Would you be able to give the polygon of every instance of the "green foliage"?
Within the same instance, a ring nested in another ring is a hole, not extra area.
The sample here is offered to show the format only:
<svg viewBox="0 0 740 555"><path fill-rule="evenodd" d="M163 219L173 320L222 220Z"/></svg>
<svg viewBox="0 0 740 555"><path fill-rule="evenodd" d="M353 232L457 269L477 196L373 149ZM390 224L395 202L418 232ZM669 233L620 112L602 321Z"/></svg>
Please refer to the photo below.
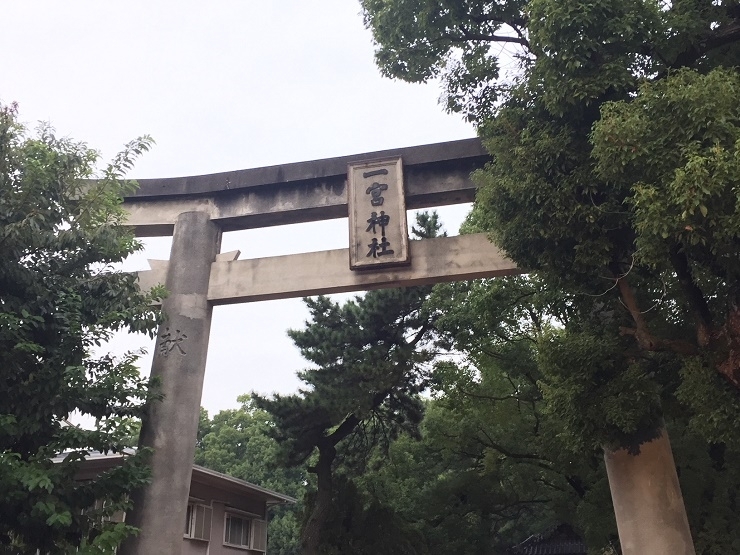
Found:
<svg viewBox="0 0 740 555"><path fill-rule="evenodd" d="M714 441L681 420L673 420L668 423L671 431L671 441L677 463L683 497L698 552L709 555L717 555L736 552L740 544L740 538L736 529L738 506L737 492L740 482L740 474L734 462L740 454L736 435L730 444Z"/></svg>
<svg viewBox="0 0 740 555"><path fill-rule="evenodd" d="M303 467L286 467L279 464L279 445L269 434L274 425L268 413L255 407L249 396L243 395L237 398L241 405L239 409L221 411L210 420L206 411L202 408L194 463L300 499L305 492L306 472ZM302 508L300 502L296 505L271 508L268 532L268 549L271 554L282 555L295 555L299 554L300 512Z"/></svg>
<svg viewBox="0 0 740 555"><path fill-rule="evenodd" d="M672 437L674 453L697 548L703 553L732 552L739 538L732 525L740 482L732 462L737 455L738 435L732 420L738 408L737 396L711 366L694 357L681 368L670 354L655 353L653 357L625 359L631 339L610 331L615 319L602 311L589 315L580 314L578 299L550 287L546 281L530 276L436 286L430 302L440 314L436 325L447 347L458 353L454 359L437 362L437 394L426 410L421 442L399 441L392 447L388 461L367 478L369 492L392 500L393 507L437 546L457 540L450 548L462 553L476 553L475 549L503 549L556 523L568 523L581 532L593 552L615 545L616 531L600 446L615 441L635 448L649 437L656 419L664 418ZM457 509L467 516L465 520L456 518Z"/></svg>
<svg viewBox="0 0 740 555"><path fill-rule="evenodd" d="M622 183L635 191L629 201L632 206L638 259L661 270L666 268L671 244L678 244L692 263L703 266L711 263L709 270L728 284L737 282L740 275L737 247L740 242L740 112L737 99L740 94L740 77L735 70L716 69L704 75L684 68L654 83L643 83L634 101L606 103L602 109L602 118L594 125L592 138L598 174L611 183Z"/></svg>
<svg viewBox="0 0 740 555"><path fill-rule="evenodd" d="M332 505L323 527L321 550L321 555L342 555L346 553L361 555L370 555L378 553L391 553L395 555L425 555L429 552L426 546L426 539L417 531L396 511L391 499L380 500L369 495L363 486L363 477L350 477L345 474L337 474ZM310 494L306 500L311 503L312 498Z"/></svg>
<svg viewBox="0 0 740 555"><path fill-rule="evenodd" d="M456 549L466 554L502 550L552 526L566 522L582 533L591 547L608 546L616 534L601 453L568 445L573 436L562 433L571 426L558 411L551 411L543 393L550 381L542 362L542 346L559 333L577 313L571 298L533 276L437 285L430 301L440 313L436 324L446 346L458 354L452 360L437 362L438 391L424 423L424 459L439 460L439 477L426 480L426 496L420 505L434 511L428 522L448 522L427 533L438 535L438 542L454 539L453 529L464 527L455 517L455 511L476 515L476 526L468 528ZM566 407L580 417L578 404Z"/></svg>
<svg viewBox="0 0 740 555"><path fill-rule="evenodd" d="M433 355L428 343L432 329L430 317L422 308L430 288L412 288L371 291L341 305L325 297L305 299L311 315L304 329L288 331L290 336L305 358L314 365L298 373L307 387L295 395L267 398L253 394L254 405L268 412L275 425L270 431L281 447L284 464L291 466L302 465L309 461L308 471L316 476L316 494L310 497L300 541L305 554L313 555L331 549L343 549L339 535L327 532L333 527L331 513L337 501L347 495L353 477L363 472L371 455L377 450L385 451L402 432L415 434L424 411L419 395L429 384L429 363ZM426 237L436 236L440 228L436 214L419 216L417 234ZM376 515L382 514L382 508L374 508Z"/></svg>
<svg viewBox="0 0 740 555"><path fill-rule="evenodd" d="M675 441L678 469L701 462L705 477L714 476L707 464L722 476L698 482L707 512L690 511L699 553L732 552L737 540L726 519L735 502L713 504L713 498L736 499L739 485L718 454L735 450L739 436L733 423L740 395L740 286L737 251L740 243L738 77L740 61L740 11L735 1L700 2L513 0L498 2L450 2L443 0L362 0L367 24L373 30L378 64L386 75L416 81L440 75L447 86L447 108L473 117L493 161L475 176L480 186L470 228L484 231L522 267L535 273L550 294L566 294L567 319L559 317L534 343L543 418L558 424L557 438L568 451L620 445L637 450L661 422L692 433L692 441ZM520 63L515 77L499 73L514 53ZM483 358L476 358L474 368L480 371ZM515 300L525 309L530 299ZM730 490L725 497L712 487ZM491 347L484 339L481 352Z"/></svg>
<svg viewBox="0 0 740 555"><path fill-rule="evenodd" d="M735 422L740 409L740 400L733 389L729 387L726 382L707 361L699 357L695 357L687 360L680 371L681 377L681 383L676 393L679 400L690 409L688 425L689 431L713 444L724 445L729 449L740 450L740 438L737 432Z"/></svg>
<svg viewBox="0 0 740 555"><path fill-rule="evenodd" d="M614 448L626 446L639 453L639 444L656 437L657 428L662 424L661 387L653 378L652 371L655 365L643 360L629 361L623 360L621 344L612 337L597 329L577 332L569 331L552 333L541 342L539 352L540 366L543 376L540 386L547 405L545 413L563 420L562 441L573 451L594 451L605 445Z"/></svg>
<svg viewBox="0 0 740 555"><path fill-rule="evenodd" d="M524 11L527 2L520 0L505 3L464 1L456 2L433 0L361 0L366 25L371 28L377 47L376 62L384 75L413 82L424 82L441 76L445 89L447 110L463 112L471 121L490 115L492 107L504 87L497 82L500 66L497 56L488 45L490 40L497 39L510 45L526 45L527 40L524 34L526 22Z"/></svg>
<svg viewBox="0 0 740 555"><path fill-rule="evenodd" d="M254 396L255 404L270 413L276 424L273 434L284 446L288 462L298 464L307 460L321 440L329 435L351 415L354 421L367 423L367 428L352 438L364 445L387 439L399 430L417 424L421 417L421 406L414 396L425 388L427 382L423 372L416 371L429 359L429 353L415 348L428 332L428 326L419 312L426 290L417 289L372 291L364 297L340 305L325 297L305 300L312 317L305 330L288 332L305 357L317 365L298 373L308 387L299 394L284 397L276 394L272 400ZM412 340L406 339L413 332Z"/></svg>
<svg viewBox="0 0 740 555"><path fill-rule="evenodd" d="M127 493L147 480L148 472L143 462L144 453L126 457L124 465L85 483L74 481L80 462L91 450L120 453L131 444L131 418L140 415L149 393L134 364L139 353L130 353L119 359L93 352L117 330L153 333L159 317L151 307L152 298L139 292L134 276L112 271L111 267L139 247L129 229L125 228L121 197L135 185L120 178L137 156L148 149L152 141L145 137L129 144L96 181L90 181L98 155L83 144L56 137L49 126L43 126L32 136L16 121L15 107L0 107L0 395L3 399L0 414L0 543L19 552L61 552L108 553L132 529L102 519L127 505ZM74 411L97 420L94 430L85 430L66 422ZM97 513L86 511L97 500L106 501L106 509ZM65 453L63 462L52 462L55 456Z"/></svg>
<svg viewBox="0 0 740 555"><path fill-rule="evenodd" d="M448 62L463 52L481 51L480 56L500 60L503 50L496 46L513 42L494 33L505 27L525 60L516 80L504 82L496 71L488 71L486 86L499 87L500 96L479 97L480 84L468 88L465 96L494 161L476 176L480 184L475 220L520 266L537 271L551 286L579 296L579 329L555 334L542 354L551 369L576 366L584 385L596 374L613 378L612 391L630 391L642 403L607 426L594 415L580 419L582 439L597 429L606 431L596 439L607 442L619 441L656 418L659 394L682 364L654 354L667 351L677 358L711 352L715 366L737 386L737 329L729 324L738 299L738 155L737 60L740 50L739 13L734 3L579 2L547 0L465 3L399 0L387 2L363 2L367 25L373 28L379 65L386 74L411 80L442 73L459 76L460 67ZM553 410L563 410L579 397L554 390L567 385L562 381L547 391ZM611 318L610 337L586 337L593 318ZM477 67L463 64L465 77L479 79ZM606 355L602 364L594 360L593 349ZM618 402L613 411L627 408Z"/></svg>
<svg viewBox="0 0 740 555"><path fill-rule="evenodd" d="M318 459L308 467L309 472L317 474L320 496L309 507L308 519L304 525L304 543L307 528L322 534L329 546L333 536L324 533L324 513L338 493L331 481L335 465L350 473L362 471L371 452L377 448L386 448L403 430L413 433L422 416L422 407L417 394L427 386L427 376L423 366L430 360L430 353L419 347L429 332L429 326L420 309L426 293L425 288L374 291L341 306L324 297L306 300L312 317L304 330L289 332L305 357L318 366L304 370L299 374L308 387L296 395L268 398L253 396L256 406L268 412L275 425L269 432L280 445L283 459L288 466L304 465L318 450Z"/></svg>

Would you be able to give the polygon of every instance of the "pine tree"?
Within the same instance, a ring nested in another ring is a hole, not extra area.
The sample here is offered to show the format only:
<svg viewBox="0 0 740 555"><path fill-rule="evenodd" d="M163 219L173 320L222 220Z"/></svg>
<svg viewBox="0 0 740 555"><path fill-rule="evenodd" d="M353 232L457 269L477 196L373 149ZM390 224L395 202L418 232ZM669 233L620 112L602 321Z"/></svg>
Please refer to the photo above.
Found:
<svg viewBox="0 0 740 555"><path fill-rule="evenodd" d="M295 395L266 398L253 394L254 404L270 413L275 424L273 434L282 446L285 464L296 465L309 461L309 472L316 475L317 487L307 509L309 513L303 528L301 541L305 554L317 555L322 542L322 531L330 515L337 490L336 474L341 467L345 473L361 472L373 449L385 449L403 431L415 433L423 414L423 405L418 395L428 387L430 366L433 353L428 344L433 328L431 319L422 307L431 289L427 286L373 291L340 305L325 297L305 299L311 315L303 330L291 330L289 334L305 358L314 365L298 374L307 386ZM440 226L434 214L420 216L418 233L424 236L435 236Z"/></svg>

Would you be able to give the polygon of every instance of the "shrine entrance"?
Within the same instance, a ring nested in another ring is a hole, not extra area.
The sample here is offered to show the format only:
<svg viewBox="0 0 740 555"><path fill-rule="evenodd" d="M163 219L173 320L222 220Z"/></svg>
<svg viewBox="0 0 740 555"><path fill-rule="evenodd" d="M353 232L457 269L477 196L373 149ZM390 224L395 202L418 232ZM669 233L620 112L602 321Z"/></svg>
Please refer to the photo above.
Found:
<svg viewBox="0 0 740 555"><path fill-rule="evenodd" d="M134 496L134 509L126 520L142 531L121 547L121 554L180 554L196 438L213 306L217 305L512 275L522 272L481 234L408 241L406 210L472 202L476 191L469 175L489 160L478 138L423 146L201 176L139 180L140 190L123 202L138 237L172 235L170 259L153 263L151 270L138 273L143 290L162 282L170 293L161 306L168 319L159 329L151 374L161 382L162 401L153 404L142 426L141 445L153 448L152 483ZM238 252L220 253L222 232L338 218L349 217L349 248L276 257L238 260ZM629 507L633 488L644 500L656 487L680 497L680 489L667 477L653 487L637 481L633 487L622 477L620 503ZM676 529L674 515L666 520L662 506L655 506L662 519L641 512L642 532L652 535L666 526ZM667 473L665 461L649 468ZM690 553L672 548L664 553ZM631 477L640 473L631 467Z"/></svg>

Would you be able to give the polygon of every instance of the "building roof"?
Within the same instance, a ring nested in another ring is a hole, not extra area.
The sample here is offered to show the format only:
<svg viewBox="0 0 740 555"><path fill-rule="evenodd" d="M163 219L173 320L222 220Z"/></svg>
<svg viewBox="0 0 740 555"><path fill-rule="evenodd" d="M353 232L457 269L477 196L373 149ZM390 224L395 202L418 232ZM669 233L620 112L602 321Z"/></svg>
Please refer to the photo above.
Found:
<svg viewBox="0 0 740 555"><path fill-rule="evenodd" d="M227 488L242 494L251 494L266 499L268 505L289 504L298 502L295 498L280 493L240 479L197 465L193 465L191 481L213 487ZM122 463L124 457L133 454L133 450L122 453L110 453L106 454L94 451L85 458L78 478L88 479L117 465ZM54 462L62 462L66 457L67 453L63 453L54 458Z"/></svg>
<svg viewBox="0 0 740 555"><path fill-rule="evenodd" d="M244 493L256 493L267 498L268 505L279 504L289 504L296 503L297 499L231 476L197 465L193 465L193 469L192 480L203 484L222 487L227 484L232 488Z"/></svg>

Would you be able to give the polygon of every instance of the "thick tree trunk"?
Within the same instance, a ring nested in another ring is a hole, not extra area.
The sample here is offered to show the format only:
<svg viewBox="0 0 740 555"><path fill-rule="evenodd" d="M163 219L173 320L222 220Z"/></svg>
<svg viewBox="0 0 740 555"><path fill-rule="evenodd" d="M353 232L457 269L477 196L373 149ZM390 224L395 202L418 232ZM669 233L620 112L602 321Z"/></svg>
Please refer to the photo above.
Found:
<svg viewBox="0 0 740 555"><path fill-rule="evenodd" d="M319 549L322 529L330 512L333 496L332 465L337 452L333 446L319 446L319 458L314 470L317 476L317 491L315 501L311 513L301 534L302 555L319 555Z"/></svg>
<svg viewBox="0 0 740 555"><path fill-rule="evenodd" d="M720 345L727 354L725 359L719 365L719 371L736 389L740 390L740 304L736 304L730 308L727 319L719 334L719 338Z"/></svg>
<svg viewBox="0 0 740 555"><path fill-rule="evenodd" d="M633 455L624 449L613 451L605 450L605 461L623 555L696 555L693 544L667 432L663 427L658 438L642 444L638 455Z"/></svg>

